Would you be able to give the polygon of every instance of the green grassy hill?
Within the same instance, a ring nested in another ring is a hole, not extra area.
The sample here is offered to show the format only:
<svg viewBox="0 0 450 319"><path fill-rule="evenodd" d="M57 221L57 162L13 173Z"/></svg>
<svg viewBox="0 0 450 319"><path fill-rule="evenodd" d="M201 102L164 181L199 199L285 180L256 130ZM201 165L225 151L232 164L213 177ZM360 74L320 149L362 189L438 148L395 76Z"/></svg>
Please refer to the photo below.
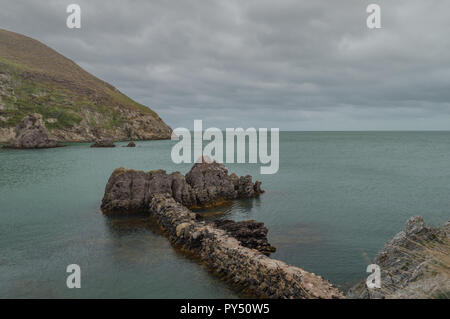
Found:
<svg viewBox="0 0 450 319"><path fill-rule="evenodd" d="M54 136L62 141L91 141L98 138L111 137L118 140L133 139L137 140L146 139L159 139L170 138L171 130L159 117L154 111L134 101L110 85L87 72L70 60L38 41L19 34L0 29L0 141L4 142L10 138L14 127L20 122L23 117L31 113L39 113L43 115L47 127Z"/></svg>

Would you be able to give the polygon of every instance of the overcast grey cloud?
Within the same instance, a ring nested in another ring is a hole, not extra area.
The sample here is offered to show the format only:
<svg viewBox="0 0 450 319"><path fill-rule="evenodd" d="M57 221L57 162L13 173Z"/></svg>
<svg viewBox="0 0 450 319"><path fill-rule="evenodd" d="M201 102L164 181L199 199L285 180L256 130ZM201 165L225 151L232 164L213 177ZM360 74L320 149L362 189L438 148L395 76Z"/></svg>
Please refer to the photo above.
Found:
<svg viewBox="0 0 450 319"><path fill-rule="evenodd" d="M170 1L166 0L118 1L52 0L48 1L0 0L0 27L30 36L43 42L76 62L88 71L108 82L138 101L153 108L172 127L192 127L194 119L203 119L206 126L229 127L278 127L285 130L450 129L450 0L345 0L339 1L305 0L240 0ZM66 5L77 2L82 8L82 29L72 31L66 27ZM371 30L366 27L366 6L371 3L380 4L382 11L382 29Z"/></svg>

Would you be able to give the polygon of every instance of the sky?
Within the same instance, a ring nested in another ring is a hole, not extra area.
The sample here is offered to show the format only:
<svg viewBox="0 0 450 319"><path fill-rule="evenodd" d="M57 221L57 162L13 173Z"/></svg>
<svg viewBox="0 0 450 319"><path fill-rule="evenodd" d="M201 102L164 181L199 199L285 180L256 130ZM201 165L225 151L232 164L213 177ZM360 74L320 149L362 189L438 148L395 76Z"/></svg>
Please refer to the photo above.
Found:
<svg viewBox="0 0 450 319"><path fill-rule="evenodd" d="M0 28L24 34L42 42L74 61L89 72L111 84L137 101L154 109L173 128L180 127L193 128L193 120L203 120L203 127L279 128L285 130L450 130L450 1L446 0L276 0L184 0L137 0L131 1L109 0L45 0L0 0ZM73 2L81 6L81 29L68 29L66 7ZM366 6L376 2L381 8L381 29L368 29Z"/></svg>

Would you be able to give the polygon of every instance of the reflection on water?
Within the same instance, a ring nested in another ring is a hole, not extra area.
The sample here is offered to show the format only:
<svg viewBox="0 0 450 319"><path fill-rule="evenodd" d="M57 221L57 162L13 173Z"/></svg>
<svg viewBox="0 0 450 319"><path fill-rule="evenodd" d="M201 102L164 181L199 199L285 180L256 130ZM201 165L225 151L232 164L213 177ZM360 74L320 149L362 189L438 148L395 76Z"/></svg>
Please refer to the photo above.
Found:
<svg viewBox="0 0 450 319"><path fill-rule="evenodd" d="M161 256L167 255L169 252L172 253L172 248L167 240L164 236L162 229L157 224L153 217L143 215L139 216L105 216L105 222L108 231L110 244L107 252L118 262L134 264L140 263L149 266L152 264L160 262Z"/></svg>
<svg viewBox="0 0 450 319"><path fill-rule="evenodd" d="M255 206L259 206L261 202L260 197L248 199L243 199L228 201L222 205L215 207L203 209L195 209L194 211L199 214L205 219L226 218L232 218L236 220L248 219L249 213Z"/></svg>
<svg viewBox="0 0 450 319"><path fill-rule="evenodd" d="M105 220L108 226L111 233L119 236L128 233L130 233L141 230L151 230L155 233L162 234L162 230L157 224L154 218L147 215L149 214L144 214L141 216L119 216L109 217L105 216Z"/></svg>
<svg viewBox="0 0 450 319"><path fill-rule="evenodd" d="M320 228L316 227L312 224L294 223L296 224L282 225L284 226L278 225L270 227L269 234L270 242L279 250L300 248L303 245L319 245L324 243L325 239L324 235L321 232Z"/></svg>

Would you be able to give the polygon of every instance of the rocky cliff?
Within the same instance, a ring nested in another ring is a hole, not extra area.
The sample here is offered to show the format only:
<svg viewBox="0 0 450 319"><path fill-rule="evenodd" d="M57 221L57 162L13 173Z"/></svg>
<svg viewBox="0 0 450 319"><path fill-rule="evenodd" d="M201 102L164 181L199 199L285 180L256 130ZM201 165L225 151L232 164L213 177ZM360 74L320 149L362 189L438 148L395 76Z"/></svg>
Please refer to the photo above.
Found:
<svg viewBox="0 0 450 319"><path fill-rule="evenodd" d="M351 288L347 294L347 298L379 299L383 298L396 299L407 299L450 298L450 221L441 227L427 226L421 216L411 217L407 222L404 230L400 232L392 239L386 243L384 247L375 258L374 263L380 266L381 272L381 288L368 289L363 281Z"/></svg>
<svg viewBox="0 0 450 319"><path fill-rule="evenodd" d="M136 140L169 139L171 135L171 130L154 111L132 100L109 84L88 73L73 62L40 42L19 34L0 29L0 142L5 143L15 137L15 127L27 116L34 113L40 114L51 137L62 142L72 141L81 142L94 141L104 138L112 138L116 140Z"/></svg>

